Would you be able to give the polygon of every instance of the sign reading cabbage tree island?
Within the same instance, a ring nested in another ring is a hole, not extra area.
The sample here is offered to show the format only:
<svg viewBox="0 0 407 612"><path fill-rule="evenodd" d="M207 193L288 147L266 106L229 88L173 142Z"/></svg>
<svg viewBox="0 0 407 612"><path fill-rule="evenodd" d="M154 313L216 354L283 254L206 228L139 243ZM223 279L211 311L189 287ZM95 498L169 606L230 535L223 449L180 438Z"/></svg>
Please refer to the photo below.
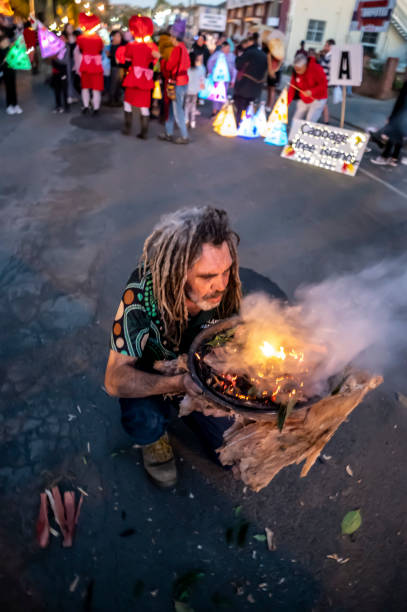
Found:
<svg viewBox="0 0 407 612"><path fill-rule="evenodd" d="M323 125L302 120L295 120L291 126L288 145L284 147L281 156L287 159L293 160L351 176L355 175L365 150L370 135L360 131L353 131L337 127Z"/></svg>

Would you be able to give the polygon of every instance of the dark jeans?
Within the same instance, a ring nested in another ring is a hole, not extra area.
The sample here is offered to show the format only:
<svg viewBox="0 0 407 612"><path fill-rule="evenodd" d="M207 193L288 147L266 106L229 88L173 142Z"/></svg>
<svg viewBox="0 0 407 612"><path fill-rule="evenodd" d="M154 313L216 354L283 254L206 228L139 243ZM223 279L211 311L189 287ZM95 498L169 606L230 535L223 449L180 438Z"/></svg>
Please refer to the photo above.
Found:
<svg viewBox="0 0 407 612"><path fill-rule="evenodd" d="M144 445L157 441L164 433L178 408L176 403L161 396L152 396L147 398L123 398L119 400L122 414L121 421L124 428L137 444ZM213 451L222 445L224 432L233 424L233 418L206 416L199 412L194 412L182 419L190 427L202 442L211 458L218 462L217 454Z"/></svg>
<svg viewBox="0 0 407 612"><path fill-rule="evenodd" d="M67 100L68 94L68 82L66 74L54 74L52 78L52 82L54 90L55 96L56 107L59 108L65 107L63 108L68 109L68 104Z"/></svg>
<svg viewBox="0 0 407 612"><path fill-rule="evenodd" d="M7 66L3 66L3 76L6 92L6 106L17 106L18 102L17 103L16 82L16 71L12 69Z"/></svg>
<svg viewBox="0 0 407 612"><path fill-rule="evenodd" d="M236 122L237 126L239 126L241 119L242 112L246 110L251 102L255 99L253 98L246 98L235 94L234 98L234 102L236 109Z"/></svg>
<svg viewBox="0 0 407 612"><path fill-rule="evenodd" d="M122 71L120 67L113 66L111 69L110 81L109 92L109 103L121 103L122 89L121 85L122 79Z"/></svg>

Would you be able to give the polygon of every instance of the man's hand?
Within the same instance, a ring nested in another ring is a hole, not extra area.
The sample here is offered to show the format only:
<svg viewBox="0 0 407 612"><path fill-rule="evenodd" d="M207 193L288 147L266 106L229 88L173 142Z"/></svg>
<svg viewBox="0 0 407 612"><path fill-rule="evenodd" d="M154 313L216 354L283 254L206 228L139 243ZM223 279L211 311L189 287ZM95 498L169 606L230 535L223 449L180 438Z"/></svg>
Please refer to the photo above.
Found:
<svg viewBox="0 0 407 612"><path fill-rule="evenodd" d="M191 374L184 374L183 377L183 381L185 392L189 395L193 397L195 397L203 395L203 393L201 390L192 379L190 375Z"/></svg>
<svg viewBox="0 0 407 612"><path fill-rule="evenodd" d="M312 98L312 92L309 90L305 90L307 91L303 91L303 95L306 97Z"/></svg>

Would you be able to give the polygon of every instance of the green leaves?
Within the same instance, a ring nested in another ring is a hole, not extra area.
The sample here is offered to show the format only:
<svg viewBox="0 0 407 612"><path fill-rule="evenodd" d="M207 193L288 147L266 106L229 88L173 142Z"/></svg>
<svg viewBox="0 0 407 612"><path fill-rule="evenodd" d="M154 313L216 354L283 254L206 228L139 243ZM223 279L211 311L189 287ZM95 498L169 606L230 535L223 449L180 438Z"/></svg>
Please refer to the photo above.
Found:
<svg viewBox="0 0 407 612"><path fill-rule="evenodd" d="M209 347L210 346L214 348L217 347L222 346L225 344L234 336L235 331L234 327L230 329L225 331L218 334L211 340L206 343Z"/></svg>
<svg viewBox="0 0 407 612"><path fill-rule="evenodd" d="M265 542L267 539L266 535L262 534L255 534L254 536L253 534L253 539L254 539L260 542Z"/></svg>
<svg viewBox="0 0 407 612"><path fill-rule="evenodd" d="M351 511L346 514L343 519L341 525L342 535L349 535L353 533L358 530L362 523L362 518L360 509Z"/></svg>
<svg viewBox="0 0 407 612"><path fill-rule="evenodd" d="M191 590L195 583L205 576L205 573L199 570L193 570L184 574L177 578L173 584L173 599L179 602L184 602L188 600L191 594Z"/></svg>

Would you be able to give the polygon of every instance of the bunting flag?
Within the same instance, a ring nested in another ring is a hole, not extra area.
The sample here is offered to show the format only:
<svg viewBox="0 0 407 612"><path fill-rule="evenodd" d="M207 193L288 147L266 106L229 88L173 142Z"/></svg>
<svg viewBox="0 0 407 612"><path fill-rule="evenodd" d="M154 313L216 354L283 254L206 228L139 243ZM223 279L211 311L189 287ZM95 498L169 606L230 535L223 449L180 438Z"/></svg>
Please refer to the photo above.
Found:
<svg viewBox="0 0 407 612"><path fill-rule="evenodd" d="M242 117L237 133L238 136L243 138L250 139L259 137L259 133L258 128L254 119L254 106L252 101L248 107L246 111L242 113Z"/></svg>
<svg viewBox="0 0 407 612"><path fill-rule="evenodd" d="M38 22L38 37L41 55L43 59L62 54L63 50L65 53L65 43L63 39L58 37L58 36L50 31L40 22Z"/></svg>
<svg viewBox="0 0 407 612"><path fill-rule="evenodd" d="M152 98L156 100L161 100L162 98L162 93L160 83L158 79L154 82L154 87L152 95Z"/></svg>
<svg viewBox="0 0 407 612"><path fill-rule="evenodd" d="M197 96L201 99L208 99L212 92L214 87L214 83L212 78L210 74L205 80L205 86L203 90L202 91L201 89Z"/></svg>
<svg viewBox="0 0 407 612"><path fill-rule="evenodd" d="M0 0L0 14L6 16L10 17L11 16L14 14L13 10L11 8L10 4L8 0Z"/></svg>
<svg viewBox="0 0 407 612"><path fill-rule="evenodd" d="M287 88L284 88L277 101L268 119L265 134L265 138L264 142L267 144L279 146L285 146L288 141L287 135L288 111Z"/></svg>
<svg viewBox="0 0 407 612"><path fill-rule="evenodd" d="M211 100L216 102L220 102L224 103L227 99L227 95L226 86L224 81L219 81L214 83L212 90L209 96L208 95L208 100Z"/></svg>
<svg viewBox="0 0 407 612"><path fill-rule="evenodd" d="M212 73L212 78L215 83L223 81L224 82L230 82L231 79L227 63L225 54L221 51L216 62L214 69Z"/></svg>
<svg viewBox="0 0 407 612"><path fill-rule="evenodd" d="M233 104L229 102L226 107L225 112L223 116L222 123L217 130L220 135L224 137L237 137L237 130L234 109Z"/></svg>
<svg viewBox="0 0 407 612"><path fill-rule="evenodd" d="M5 62L7 63L9 67L15 70L31 70L32 66L27 53L27 49L24 40L23 36L19 36L16 40L11 46L5 58Z"/></svg>
<svg viewBox="0 0 407 612"><path fill-rule="evenodd" d="M259 136L264 137L266 136L267 120L267 118L265 108L265 101L261 102L256 114L255 113L254 120L255 124L257 127L258 132Z"/></svg>

